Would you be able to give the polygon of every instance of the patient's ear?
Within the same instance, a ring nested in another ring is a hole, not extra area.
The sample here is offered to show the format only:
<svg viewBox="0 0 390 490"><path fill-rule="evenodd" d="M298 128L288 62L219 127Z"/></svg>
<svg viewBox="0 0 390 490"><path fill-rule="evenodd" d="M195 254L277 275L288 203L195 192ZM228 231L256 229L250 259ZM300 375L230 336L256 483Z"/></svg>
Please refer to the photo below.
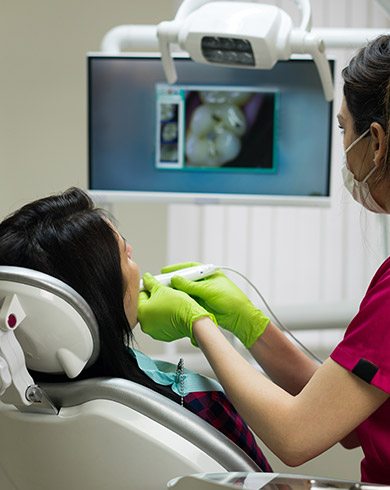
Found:
<svg viewBox="0 0 390 490"><path fill-rule="evenodd" d="M386 153L387 151L387 147L386 134L382 126L377 122L373 122L370 127L371 133L371 144L374 155L374 164L378 167L382 166L384 162Z"/></svg>

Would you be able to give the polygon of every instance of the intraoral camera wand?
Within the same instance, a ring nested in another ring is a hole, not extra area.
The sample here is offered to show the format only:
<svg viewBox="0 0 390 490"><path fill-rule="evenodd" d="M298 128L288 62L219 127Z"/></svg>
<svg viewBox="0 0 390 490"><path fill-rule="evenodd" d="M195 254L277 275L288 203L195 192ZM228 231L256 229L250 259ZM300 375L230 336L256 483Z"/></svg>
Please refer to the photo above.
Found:
<svg viewBox="0 0 390 490"><path fill-rule="evenodd" d="M211 275L218 270L218 267L212 264L201 264L201 265L189 267L172 272L158 275L155 275L154 278L158 280L162 284L166 286L170 285L172 277L176 276L180 276L186 279L195 281ZM141 279L140 284L140 291L143 291L144 289L143 281Z"/></svg>

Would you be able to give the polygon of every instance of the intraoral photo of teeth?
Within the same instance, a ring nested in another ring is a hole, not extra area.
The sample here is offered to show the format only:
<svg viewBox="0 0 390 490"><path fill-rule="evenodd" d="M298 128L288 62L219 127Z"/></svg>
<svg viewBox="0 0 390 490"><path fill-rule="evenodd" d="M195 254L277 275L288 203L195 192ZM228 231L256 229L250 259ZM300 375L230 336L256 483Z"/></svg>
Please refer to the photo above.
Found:
<svg viewBox="0 0 390 490"><path fill-rule="evenodd" d="M190 91L186 98L186 128L185 151L185 167L202 167L209 168L228 167L273 169L273 147L275 94L240 91Z"/></svg>

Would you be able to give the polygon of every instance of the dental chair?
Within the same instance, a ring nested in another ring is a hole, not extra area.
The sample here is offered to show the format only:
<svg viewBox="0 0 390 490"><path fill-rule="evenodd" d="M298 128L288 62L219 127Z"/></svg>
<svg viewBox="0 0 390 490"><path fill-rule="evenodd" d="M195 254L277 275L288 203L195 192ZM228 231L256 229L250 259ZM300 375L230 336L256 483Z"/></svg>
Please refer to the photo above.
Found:
<svg viewBox="0 0 390 490"><path fill-rule="evenodd" d="M28 370L54 374L65 374L71 380L77 377L84 368L93 364L99 353L99 339L97 323L90 308L77 292L59 280L39 272L17 267L0 266L0 486L1 490L156 489L166 488L167 482L174 477L202 472L260 471L257 465L239 448L222 434L195 415L154 391L127 380L103 378L57 383L35 384Z"/></svg>

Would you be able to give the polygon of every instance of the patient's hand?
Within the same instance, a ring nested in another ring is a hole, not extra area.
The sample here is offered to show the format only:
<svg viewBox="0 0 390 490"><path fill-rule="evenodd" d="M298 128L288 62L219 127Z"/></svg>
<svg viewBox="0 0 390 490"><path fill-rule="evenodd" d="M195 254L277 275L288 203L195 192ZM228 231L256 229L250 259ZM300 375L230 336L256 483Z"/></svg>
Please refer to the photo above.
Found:
<svg viewBox="0 0 390 490"><path fill-rule="evenodd" d="M138 318L143 331L155 339L167 342L173 341L185 337L189 337L193 345L197 345L192 331L193 322L203 317L210 317L214 322L215 320L213 316L193 299L185 293L162 285L151 275L147 273L143 277L145 291L140 292L139 296L138 311Z"/></svg>

